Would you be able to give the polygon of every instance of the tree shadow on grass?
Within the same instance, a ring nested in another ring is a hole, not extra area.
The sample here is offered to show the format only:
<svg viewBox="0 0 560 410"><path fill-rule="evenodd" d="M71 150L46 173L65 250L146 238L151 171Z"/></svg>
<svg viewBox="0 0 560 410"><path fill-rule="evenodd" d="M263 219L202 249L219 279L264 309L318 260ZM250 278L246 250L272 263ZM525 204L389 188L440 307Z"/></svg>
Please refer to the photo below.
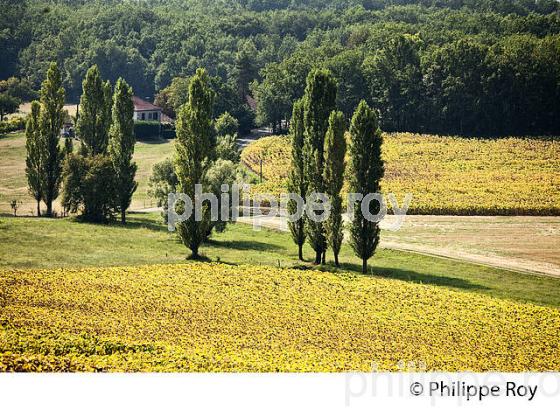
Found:
<svg viewBox="0 0 560 410"><path fill-rule="evenodd" d="M212 239L207 241L205 245L209 247L220 248L224 248L236 250L266 251L272 251L285 250L285 248L281 246L269 243L256 241L244 240L216 240Z"/></svg>
<svg viewBox="0 0 560 410"><path fill-rule="evenodd" d="M408 270L396 268L378 267L371 266L367 268L370 273L365 276L388 278L409 282L426 284L467 290L488 290L489 288L460 278L441 276L424 273ZM350 263L342 263L341 268L357 273L361 274L361 265Z"/></svg>
<svg viewBox="0 0 560 410"><path fill-rule="evenodd" d="M85 226L89 225L95 227L104 227L117 228L129 230L142 229L147 229L159 232L167 232L168 230L167 225L161 221L147 217L143 217L136 213L133 219L127 217L126 224L122 224L119 218L113 221L103 222L95 222L81 219L80 217L72 217L67 219L71 222Z"/></svg>
<svg viewBox="0 0 560 410"><path fill-rule="evenodd" d="M168 143L170 140L162 138L155 138L151 139L141 139L137 141L145 144L153 145L157 145L161 144Z"/></svg>

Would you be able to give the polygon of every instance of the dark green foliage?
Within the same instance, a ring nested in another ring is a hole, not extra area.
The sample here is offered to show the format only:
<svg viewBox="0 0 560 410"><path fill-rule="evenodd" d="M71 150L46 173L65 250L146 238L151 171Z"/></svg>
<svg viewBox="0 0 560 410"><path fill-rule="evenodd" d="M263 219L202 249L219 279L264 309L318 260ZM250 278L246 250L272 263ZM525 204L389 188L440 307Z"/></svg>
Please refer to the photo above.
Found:
<svg viewBox="0 0 560 410"><path fill-rule="evenodd" d="M384 117L384 129L389 131L398 130L408 130L416 128L423 115L422 108L427 105L423 99L424 93L422 81L422 76L419 53L421 42L418 36L403 34L391 40L385 49L364 61L364 72L369 84L369 94L372 98L375 107L383 107Z"/></svg>
<svg viewBox="0 0 560 410"><path fill-rule="evenodd" d="M135 142L133 117L134 107L132 99L133 95L131 87L121 77L117 81L113 98L112 113L112 122L109 133L109 141L108 152L112 162L114 171L114 179L116 196L115 200L118 206L118 210L121 214L121 221L124 225L126 217L126 211L130 205L133 195L138 185L135 181L135 177L137 166L132 160Z"/></svg>
<svg viewBox="0 0 560 410"><path fill-rule="evenodd" d="M329 195L331 206L331 212L325 226L327 236L328 244L333 251L336 266L339 266L338 256L340 252L343 239L342 201L341 192L344 180L346 146L345 133L345 122L343 112L332 112L329 118L329 127L326 134L325 141L325 162L324 171L325 193Z"/></svg>
<svg viewBox="0 0 560 410"><path fill-rule="evenodd" d="M137 140L146 141L152 140L156 140L160 138L161 130L161 126L160 122L156 121L134 121L134 134Z"/></svg>
<svg viewBox="0 0 560 410"><path fill-rule="evenodd" d="M76 130L78 136L82 142L82 150L85 155L96 155L106 153L108 142L108 135L111 122L111 88L109 82L104 82L101 77L98 67L95 65L89 69L83 82L83 92L80 100L79 115Z"/></svg>
<svg viewBox="0 0 560 410"><path fill-rule="evenodd" d="M66 210L73 213L80 212L83 220L91 222L105 222L113 218L115 209L120 205L116 202L116 191L113 165L110 158L105 155L85 156L78 154L70 154L64 164L64 190L62 200L62 204Z"/></svg>
<svg viewBox="0 0 560 410"><path fill-rule="evenodd" d="M329 116L336 107L336 98L337 84L329 70L314 70L307 76L307 84L303 100L304 112L304 169L308 184L308 195L315 193L325 193L324 173L324 142L329 123ZM307 237L311 246L316 251L315 263L324 262L327 245L327 241L324 222L316 222L308 218L306 222Z"/></svg>
<svg viewBox="0 0 560 410"><path fill-rule="evenodd" d="M66 137L64 143L64 152L65 156L73 153L73 139L70 137Z"/></svg>
<svg viewBox="0 0 560 410"><path fill-rule="evenodd" d="M371 193L380 193L380 181L384 174L384 164L381 156L382 152L382 138L375 112L368 106L366 102L362 101L357 108L352 119L350 130L351 139L350 150L350 181L349 192L365 196ZM379 241L379 223L367 220L361 211L360 200L354 204L354 213L350 231L350 243L355 253L362 261L362 273L367 273L367 261L374 253ZM380 203L374 200L369 203L369 212L375 216L380 210Z"/></svg>
<svg viewBox="0 0 560 410"><path fill-rule="evenodd" d="M254 116L245 103L251 82L256 81L258 123L284 126L291 113L291 103L303 95L306 76L312 68L325 67L330 69L338 82L338 106L348 119L361 98L380 110L383 128L412 131L495 135L560 134L560 91L558 86L560 30L559 3L554 0L284 0L278 1L262 0L218 2L187 0L129 2L115 1L40 0L23 2L0 0L3 12L0 18L1 79L18 76L37 88L45 76L48 61L59 62L69 100L74 101L80 96L82 80L89 66L96 64L102 76L113 82L122 75L141 98L151 98L154 92L166 89L177 76L186 79L183 85L185 99L178 105L161 102L163 108L169 113L186 101L188 80L200 66L208 70L217 97L214 117L227 110L240 122L240 135L249 132ZM481 60L457 57L458 43L464 40L483 47ZM455 97L475 78L482 80L473 95L466 95L464 115L458 108ZM415 38L413 50L401 40L407 36Z"/></svg>
<svg viewBox="0 0 560 410"><path fill-rule="evenodd" d="M34 90L32 85L30 81L26 79L20 79L15 77L11 77L6 80L0 80L0 93L5 93L22 101L30 101L38 98L38 93Z"/></svg>
<svg viewBox="0 0 560 410"><path fill-rule="evenodd" d="M302 99L294 102L290 127L292 151L291 166L288 181L288 192L298 194L301 198L305 199L307 194L307 181L305 171L304 155L303 151L304 147L304 107ZM303 261L303 247L306 238L305 227L305 218L302 217L293 222L288 222L293 241L298 247L298 258ZM290 215L294 215L297 211L297 203L291 199L286 206Z"/></svg>
<svg viewBox="0 0 560 410"><path fill-rule="evenodd" d="M259 125L272 126L273 133L279 132L283 132L283 121L288 119L293 96L289 87L287 79L287 71L278 64L269 64L266 68L262 70L263 81L259 83L253 83L252 88L253 93L258 103L256 120Z"/></svg>
<svg viewBox="0 0 560 410"><path fill-rule="evenodd" d="M176 131L177 135L176 141L175 170L179 184L179 191L186 194L195 202L195 185L203 183L205 174L210 164L209 160L212 155L211 137L213 132L212 125L212 111L215 94L209 85L208 75L205 70L199 69L191 79L189 86L189 98L187 103L181 107L179 112ZM182 241L191 251L193 259L199 257L198 250L201 244L207 237L211 229L211 223L208 207L206 203L203 207L203 217L201 221L195 221L194 212L188 219L177 226L178 231Z"/></svg>
<svg viewBox="0 0 560 410"><path fill-rule="evenodd" d="M64 153L59 147L59 137L63 122L64 115L63 110L65 95L65 91L63 87L60 72L56 63L52 63L48 70L46 79L42 84L40 102L41 106L40 110L41 158L42 169L41 176L41 189L44 201L47 207L46 216L52 216L52 203L58 197L62 171L62 162L64 157Z"/></svg>
<svg viewBox="0 0 560 410"><path fill-rule="evenodd" d="M37 203L37 216L40 216L40 203L43 196L42 194L41 183L42 161L40 119L40 103L34 100L31 106L31 111L28 117L25 131L26 141L26 173L28 184L28 190Z"/></svg>
<svg viewBox="0 0 560 410"><path fill-rule="evenodd" d="M15 113L20 105L21 101L19 98L14 97L6 92L2 92L4 93L0 93L0 121L4 121L4 116L8 114Z"/></svg>

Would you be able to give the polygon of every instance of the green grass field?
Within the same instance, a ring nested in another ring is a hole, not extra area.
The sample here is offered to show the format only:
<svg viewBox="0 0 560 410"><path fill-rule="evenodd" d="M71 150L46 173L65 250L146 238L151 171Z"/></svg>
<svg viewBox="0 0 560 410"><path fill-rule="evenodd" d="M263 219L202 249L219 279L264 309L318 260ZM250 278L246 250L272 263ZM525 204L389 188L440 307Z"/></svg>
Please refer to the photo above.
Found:
<svg viewBox="0 0 560 410"><path fill-rule="evenodd" d="M32 198L27 191L27 182L25 174L25 139L23 131L0 137L0 156L2 160L0 164L0 214L11 213L10 201L16 199L22 203L18 211L18 215L30 215L35 212L36 206ZM155 206L155 202L147 195L149 177L152 171L153 164L173 155L173 141L164 140L160 141L136 142L134 158L138 166L136 178L139 184L133 198L132 209L140 209ZM54 208L59 208L57 203Z"/></svg>
<svg viewBox="0 0 560 410"><path fill-rule="evenodd" d="M101 225L82 223L70 219L0 218L0 269L41 269L85 267L127 266L162 263L186 263L187 250L174 234L169 233L156 214L131 214L128 225L124 227L119 224ZM515 300L560 307L560 279L550 277L530 275L450 260L411 253L387 250L379 250L370 262L372 275L410 282L428 284ZM299 267L296 248L288 234L266 229L255 233L250 226L237 223L229 226L225 233L213 235L211 242L202 247L202 254L212 261L230 264L248 264L281 267ZM342 269L358 273L361 265L348 246L344 244L341 255ZM311 258L311 249L306 246L305 253ZM309 264L304 264L304 268L314 268ZM327 266L328 271L336 268Z"/></svg>

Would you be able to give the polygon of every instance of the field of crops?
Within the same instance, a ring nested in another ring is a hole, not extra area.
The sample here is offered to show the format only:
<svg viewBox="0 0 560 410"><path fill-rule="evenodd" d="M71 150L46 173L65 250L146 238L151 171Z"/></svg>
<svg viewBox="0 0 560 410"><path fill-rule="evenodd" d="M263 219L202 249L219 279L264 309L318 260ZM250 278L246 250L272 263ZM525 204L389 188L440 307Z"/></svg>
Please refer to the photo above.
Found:
<svg viewBox="0 0 560 410"><path fill-rule="evenodd" d="M184 265L161 265L134 267L43 270L0 270L0 371L323 371L370 370L373 363L381 370L397 370L401 360L424 364L427 370L464 371L539 371L560 369L560 310L510 301L428 285L408 283L389 279L267 267L196 263Z"/></svg>
<svg viewBox="0 0 560 410"><path fill-rule="evenodd" d="M385 135L383 156L386 162L386 175L382 184L383 192L396 194L397 200L402 201L406 193L413 193L413 198L409 210L410 214L500 215L560 215L560 144L558 140L529 138L477 139L399 133ZM253 188L253 192L278 194L285 191L286 179L290 166L290 145L288 137L276 136L261 139L245 148L242 154L242 161L255 172L259 172L261 158L265 182Z"/></svg>

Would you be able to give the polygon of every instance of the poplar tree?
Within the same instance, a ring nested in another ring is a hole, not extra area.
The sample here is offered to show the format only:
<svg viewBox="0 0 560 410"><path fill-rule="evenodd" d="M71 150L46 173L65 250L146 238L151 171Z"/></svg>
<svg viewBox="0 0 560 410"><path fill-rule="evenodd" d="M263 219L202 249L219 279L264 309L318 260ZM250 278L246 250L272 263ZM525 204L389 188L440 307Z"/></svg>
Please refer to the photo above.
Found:
<svg viewBox="0 0 560 410"><path fill-rule="evenodd" d="M65 94L60 73L56 63L51 63L45 81L43 81L40 93L40 121L41 160L42 168L40 176L41 180L41 189L44 201L47 207L46 216L52 217L52 202L58 197L61 179L62 167L62 162L64 155L63 151L59 147L60 130L62 128L64 116L63 109Z"/></svg>
<svg viewBox="0 0 560 410"><path fill-rule="evenodd" d="M26 150L27 154L26 161L26 173L29 193L33 196L37 203L37 216L41 216L40 209L40 203L42 198L41 181L42 164L41 163L41 148L40 121L40 103L37 101L33 101L31 105L31 111L28 117L25 130L26 140Z"/></svg>
<svg viewBox="0 0 560 410"><path fill-rule="evenodd" d="M85 78L82 84L83 92L80 101L80 114L77 121L77 133L82 143L82 153L85 155L95 155L106 153L108 142L108 134L111 121L111 87L109 81L103 82L96 64L88 70Z"/></svg>
<svg viewBox="0 0 560 410"><path fill-rule="evenodd" d="M362 99L353 116L350 129L351 138L350 155L351 159L350 192L365 196L370 193L380 193L380 181L384 174L384 163L381 156L382 142L382 137L375 112ZM355 201L354 206L354 213L351 228L351 245L356 255L362 259L362 273L367 273L367 261L374 253L379 241L379 222L370 221L365 218L361 210L361 201ZM374 215L378 213L381 205L374 200L369 203L369 212Z"/></svg>
<svg viewBox="0 0 560 410"><path fill-rule="evenodd" d="M133 117L134 107L132 99L133 95L131 87L120 77L117 81L113 97L112 116L112 122L109 134L109 145L108 150L114 170L116 200L121 214L121 221L124 225L126 221L126 211L130 205L132 196L136 189L138 184L134 180L137 167L136 163L132 162L135 142Z"/></svg>
<svg viewBox="0 0 560 410"><path fill-rule="evenodd" d="M324 159L324 142L330 113L336 108L336 96L337 86L335 80L329 70L314 70L308 75L304 98L304 145L305 171L308 181L308 194L319 193L325 193L325 186L323 177ZM306 233L310 243L316 254L315 259L316 264L324 263L327 244L324 222L316 222L307 217L306 224Z"/></svg>
<svg viewBox="0 0 560 410"><path fill-rule="evenodd" d="M291 123L291 141L292 149L291 168L288 180L288 189L290 193L298 194L301 198L305 199L307 192L307 184L304 166L304 158L303 154L304 140L304 107L302 99L294 102ZM303 262L303 247L306 238L305 229L305 220L303 214L298 220L288 223L293 240L298 247L298 257ZM290 215L294 215L297 210L297 203L291 199L287 204L287 208Z"/></svg>
<svg viewBox="0 0 560 410"><path fill-rule="evenodd" d="M175 170L179 184L179 191L190 197L195 207L195 184L202 184L205 174L209 166L209 158L212 153L212 112L215 95L209 84L209 77L205 70L199 68L191 79L189 84L188 101L179 110L176 128L176 139ZM194 211L188 219L178 224L177 229L182 241L191 251L191 256L194 260L199 258L199 247L208 235L208 230L211 223L207 206L204 206L202 221L196 221Z"/></svg>
<svg viewBox="0 0 560 410"><path fill-rule="evenodd" d="M326 229L328 244L332 249L334 254L335 265L339 266L338 256L342 245L343 237L342 202L341 193L344 177L346 147L345 132L345 120L342 112L338 111L333 111L329 118L329 127L326 134L325 143L325 154L324 179L326 191L329 197L331 205L331 210L329 218L326 222Z"/></svg>

